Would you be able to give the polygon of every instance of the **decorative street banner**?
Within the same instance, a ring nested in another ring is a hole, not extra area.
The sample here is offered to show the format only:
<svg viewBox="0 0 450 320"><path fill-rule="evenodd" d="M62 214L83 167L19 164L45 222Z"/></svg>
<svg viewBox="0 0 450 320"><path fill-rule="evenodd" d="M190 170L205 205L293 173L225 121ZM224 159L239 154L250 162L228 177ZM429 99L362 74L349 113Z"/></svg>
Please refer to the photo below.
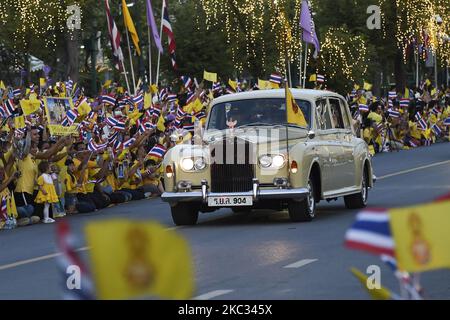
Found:
<svg viewBox="0 0 450 320"><path fill-rule="evenodd" d="M46 112L48 122L48 126L51 135L69 135L77 133L77 126L74 125L70 126L63 126L62 123L66 116L67 111L73 109L73 101L69 98L62 98L44 97L45 110Z"/></svg>

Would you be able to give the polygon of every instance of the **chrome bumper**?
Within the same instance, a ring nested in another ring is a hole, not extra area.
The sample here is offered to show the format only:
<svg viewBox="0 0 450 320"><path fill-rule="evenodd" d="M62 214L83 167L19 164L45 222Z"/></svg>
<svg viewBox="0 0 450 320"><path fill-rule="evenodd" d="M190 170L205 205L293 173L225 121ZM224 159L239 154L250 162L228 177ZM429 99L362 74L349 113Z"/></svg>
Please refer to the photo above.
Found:
<svg viewBox="0 0 450 320"><path fill-rule="evenodd" d="M258 180L254 178L252 191L242 192L219 193L209 192L206 180L202 181L201 191L171 192L164 192L160 198L165 202L173 203L177 202L194 201L207 203L209 197L239 196L252 196L255 202L261 199L295 199L300 200L306 197L309 192L307 188L289 188L267 189L260 189Z"/></svg>

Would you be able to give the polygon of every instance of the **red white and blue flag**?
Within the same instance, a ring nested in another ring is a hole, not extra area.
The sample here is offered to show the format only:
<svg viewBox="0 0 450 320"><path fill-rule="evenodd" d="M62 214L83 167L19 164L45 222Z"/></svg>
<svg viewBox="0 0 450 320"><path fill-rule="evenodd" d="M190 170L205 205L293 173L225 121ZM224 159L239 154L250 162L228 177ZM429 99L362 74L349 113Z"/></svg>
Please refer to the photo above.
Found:
<svg viewBox="0 0 450 320"><path fill-rule="evenodd" d="M168 10L167 1L163 0L163 13L162 17L163 21L163 32L168 36L169 48L169 52L173 68L177 70L176 58L175 54L176 46L174 35L171 24Z"/></svg>
<svg viewBox="0 0 450 320"><path fill-rule="evenodd" d="M356 215L356 220L346 233L345 238L345 245L350 248L362 250L379 255L383 254L395 257L395 252L394 239L393 239L389 223L389 215L387 209L368 209L360 212Z"/></svg>
<svg viewBox="0 0 450 320"><path fill-rule="evenodd" d="M105 0L105 5L108 28L108 29L111 46L114 58L115 66L118 70L122 71L122 66L120 62L122 62L124 58L123 55L122 50L120 46L121 42L121 38L120 34L111 14L110 8L108 0Z"/></svg>
<svg viewBox="0 0 450 320"><path fill-rule="evenodd" d="M157 145L153 146L151 150L149 151L148 156L156 157L157 158L162 159L167 151L166 147L162 146L164 145L156 144Z"/></svg>

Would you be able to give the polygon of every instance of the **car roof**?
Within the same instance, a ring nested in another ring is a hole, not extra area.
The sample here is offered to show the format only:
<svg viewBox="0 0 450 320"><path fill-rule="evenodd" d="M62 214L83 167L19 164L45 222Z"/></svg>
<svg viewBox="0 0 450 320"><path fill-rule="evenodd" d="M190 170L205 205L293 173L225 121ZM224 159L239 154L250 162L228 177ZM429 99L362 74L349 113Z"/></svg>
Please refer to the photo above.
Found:
<svg viewBox="0 0 450 320"><path fill-rule="evenodd" d="M275 89L271 90L259 90L243 92L232 94L225 95L214 99L213 104L215 104L232 101L245 100L249 99L270 98L285 98L285 89ZM313 101L319 98L326 96L332 96L344 98L338 94L334 92L323 90L301 89L290 89L295 99L303 99Z"/></svg>

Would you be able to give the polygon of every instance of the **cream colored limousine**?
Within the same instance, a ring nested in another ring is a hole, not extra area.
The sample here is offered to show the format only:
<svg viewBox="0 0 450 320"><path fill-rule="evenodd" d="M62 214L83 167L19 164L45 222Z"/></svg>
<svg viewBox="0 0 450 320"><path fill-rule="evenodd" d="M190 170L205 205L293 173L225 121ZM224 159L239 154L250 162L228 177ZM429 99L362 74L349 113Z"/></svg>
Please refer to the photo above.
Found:
<svg viewBox="0 0 450 320"><path fill-rule="evenodd" d="M344 197L346 208L363 208L366 204L369 190L375 182L370 155L367 144L355 135L348 105L342 96L326 91L292 89L297 112L302 112L306 122L301 125L287 123L285 90L264 90L227 95L215 99L211 107L201 141L195 145L180 144L169 150L164 159L164 181L166 190L161 199L170 204L173 220L176 225L192 225L197 223L199 212L209 212L222 208L232 208L235 212L262 209L287 210L292 221L311 221L315 216L317 202L321 200L333 200L339 197Z"/></svg>

